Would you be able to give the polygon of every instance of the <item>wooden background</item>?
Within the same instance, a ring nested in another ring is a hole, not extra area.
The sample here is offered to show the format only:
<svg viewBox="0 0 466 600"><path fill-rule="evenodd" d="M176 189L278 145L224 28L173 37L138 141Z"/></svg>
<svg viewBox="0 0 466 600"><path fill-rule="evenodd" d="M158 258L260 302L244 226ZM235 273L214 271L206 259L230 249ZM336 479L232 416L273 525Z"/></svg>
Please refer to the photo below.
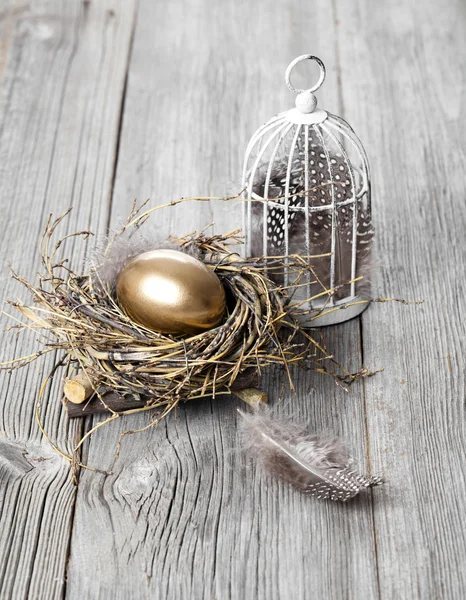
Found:
<svg viewBox="0 0 466 600"><path fill-rule="evenodd" d="M233 398L206 399L182 408L154 430L126 437L112 475L82 471L77 488L71 483L69 467L43 439L33 418L38 389L55 356L0 378L0 598L150 598L265 599L338 598L427 599L464 598L466 583L464 376L466 290L465 275L466 5L463 0L436 1L304 0L139 0L0 0L0 104L1 300L28 297L8 275L8 259L19 273L30 279L38 269L37 242L48 214L75 207L64 231L90 228L101 234L125 217L134 198L160 203L184 195L232 193L239 190L240 164L247 139L258 125L294 102L282 81L286 65L296 56L310 51L325 60L329 76L319 95L319 104L347 119L360 135L371 159L374 185L373 212L379 239L375 294L426 300L422 306L374 305L359 319L325 331L328 345L347 366L386 369L346 393L317 373L297 377L298 396L278 409L318 430L343 436L362 470L383 475L388 484L346 505L326 503L302 496L268 477L237 452L237 403ZM192 205L158 215L153 224L156 231L185 233L215 220L217 232L241 224L238 210L224 204ZM81 460L104 469L111 469L118 433L148 424L147 414L119 420L91 437ZM69 423L60 404L59 382L55 383L43 411L44 424L58 444L71 451L76 435L97 422ZM34 334L2 335L2 360L30 353L37 347ZM279 398L283 377L277 369L263 383L272 400ZM94 241L69 243L66 249L77 266Z"/></svg>

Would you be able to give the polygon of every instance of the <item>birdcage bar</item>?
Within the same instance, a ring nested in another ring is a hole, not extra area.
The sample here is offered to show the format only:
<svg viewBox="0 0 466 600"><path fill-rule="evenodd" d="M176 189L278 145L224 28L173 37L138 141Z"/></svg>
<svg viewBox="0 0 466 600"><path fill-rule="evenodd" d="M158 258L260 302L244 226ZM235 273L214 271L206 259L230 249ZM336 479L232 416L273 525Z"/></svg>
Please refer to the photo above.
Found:
<svg viewBox="0 0 466 600"><path fill-rule="evenodd" d="M281 131L287 127L288 123L285 121L284 123L279 125L268 138L261 148L259 152L253 165L249 179L247 193L247 198L251 199L252 195L252 189L257 168L261 161L262 157L269 146L275 138ZM247 222L248 230L251 231L252 221L251 223L252 215L252 209L251 202L248 202L247 211ZM247 255L251 254L250 253L250 238L247 242Z"/></svg>
<svg viewBox="0 0 466 600"><path fill-rule="evenodd" d="M331 245L330 268L330 283L329 290L334 290L335 286L335 261L336 239L336 217L335 194L334 186L332 183L332 166L330 157L327 146L324 139L319 126L313 124L313 128L321 143L327 164L329 176L331 195ZM328 306L334 306L334 299L332 294L328 300Z"/></svg>
<svg viewBox="0 0 466 600"><path fill-rule="evenodd" d="M362 168L358 169L361 180L360 189L356 191L356 184L354 178L354 167L347 154L345 160L350 167L348 172L353 175L352 182L353 191L356 199L353 210L353 231L351 285L351 296L356 296L355 289L356 283L354 280L357 274L357 253L356 249L358 232L357 231L357 222L359 210L359 204L365 196L366 199L368 215L370 218L370 171L367 156L362 144L352 128L348 125L346 121L335 115L328 115L331 117L326 124L330 128L334 130L352 145L362 163ZM363 240L360 244L364 244Z"/></svg>
<svg viewBox="0 0 466 600"><path fill-rule="evenodd" d="M334 129L350 142L356 150L359 157L362 161L363 165L363 169L359 169L362 176L362 181L363 185L356 195L359 198L366 194L368 195L368 207L370 211L370 170L367 155L360 140L352 128L348 124L346 121L335 115L329 113L329 118L325 124Z"/></svg>
<svg viewBox="0 0 466 600"><path fill-rule="evenodd" d="M329 212L332 208L332 204L322 205L318 205L314 206L310 204L308 208L309 213ZM354 200L351 198L349 199L335 202L335 206L338 208L353 204ZM306 212L306 207L304 206L289 206L289 212ZM268 199L267 204L271 207L275 208L277 207L283 209L283 204L277 202L272 199ZM263 198L252 192L252 198L262 201Z"/></svg>
<svg viewBox="0 0 466 600"><path fill-rule="evenodd" d="M309 206L309 129L309 125L305 125L304 156L304 183L305 187L304 192L304 206L305 228L305 251L307 256L309 257L311 253L310 246L310 229ZM311 298L311 274L309 269L306 274L307 281L306 290L307 298Z"/></svg>
<svg viewBox="0 0 466 600"><path fill-rule="evenodd" d="M243 175L242 179L244 188L246 184L248 172L248 165L251 154L257 143L265 134L274 129L282 123L287 123L287 122L282 115L277 115L259 128L252 137L248 144L245 155L243 166ZM250 231L251 223L251 204L250 199L251 197L245 189L243 195L244 202L242 204L242 222L243 232ZM249 257L250 251L250 239L247 235L245 242L245 255ZM255 173L251 173L252 180Z"/></svg>
<svg viewBox="0 0 466 600"><path fill-rule="evenodd" d="M286 120L282 114L280 114L270 120L261 126L254 134L248 144L246 151L244 164L244 168L246 171L248 161L251 153L258 140L260 140L269 130L273 129L282 122L285 122ZM242 174L245 175L245 170Z"/></svg>
<svg viewBox="0 0 466 600"><path fill-rule="evenodd" d="M294 124L289 124L281 134L274 148L268 165L263 197L264 201L263 206L263 255L268 256L268 220L269 206L268 195L271 175L274 162L280 146ZM254 178L255 174L250 175Z"/></svg>
<svg viewBox="0 0 466 600"><path fill-rule="evenodd" d="M285 257L284 282L287 287L289 283L288 254L289 256L289 192L291 175L293 160L298 138L301 130L302 125L298 125L291 145L287 167L285 188L284 209L284 223Z"/></svg>
<svg viewBox="0 0 466 600"><path fill-rule="evenodd" d="M347 167L350 179L352 195L351 199L353 212L352 225L351 275L350 293L353 298L355 295L356 262L357 256L356 244L357 238L357 222L358 210L356 194L356 186L352 164L343 145L333 133L327 128L325 124L321 125L323 131L331 138L341 153Z"/></svg>

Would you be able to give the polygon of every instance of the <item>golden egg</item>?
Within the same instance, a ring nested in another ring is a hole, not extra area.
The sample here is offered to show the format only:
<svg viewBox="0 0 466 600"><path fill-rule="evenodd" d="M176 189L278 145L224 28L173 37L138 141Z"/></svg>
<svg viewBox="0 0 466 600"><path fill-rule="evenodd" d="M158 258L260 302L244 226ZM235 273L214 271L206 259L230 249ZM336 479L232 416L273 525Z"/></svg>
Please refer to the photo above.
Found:
<svg viewBox="0 0 466 600"><path fill-rule="evenodd" d="M205 331L219 324L225 312L226 301L224 288L216 274L200 261L182 252L168 249L158 249L141 254L130 260L124 267L117 278L116 289L117 298L121 307L132 320L154 331L175 334L190 334Z"/></svg>

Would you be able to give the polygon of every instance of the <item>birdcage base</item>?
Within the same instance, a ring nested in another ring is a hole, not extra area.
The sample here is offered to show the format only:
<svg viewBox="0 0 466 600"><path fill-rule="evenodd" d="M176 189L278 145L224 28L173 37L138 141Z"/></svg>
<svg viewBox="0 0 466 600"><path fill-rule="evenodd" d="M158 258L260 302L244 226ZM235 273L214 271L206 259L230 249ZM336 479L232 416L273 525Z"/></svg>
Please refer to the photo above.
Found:
<svg viewBox="0 0 466 600"><path fill-rule="evenodd" d="M335 302L333 306L326 305L321 307L313 306L317 311L322 310L322 315L317 312L310 314L298 314L296 315L302 326L311 328L320 327L342 323L354 318L360 314L369 306L368 300L358 296L352 298L348 298Z"/></svg>

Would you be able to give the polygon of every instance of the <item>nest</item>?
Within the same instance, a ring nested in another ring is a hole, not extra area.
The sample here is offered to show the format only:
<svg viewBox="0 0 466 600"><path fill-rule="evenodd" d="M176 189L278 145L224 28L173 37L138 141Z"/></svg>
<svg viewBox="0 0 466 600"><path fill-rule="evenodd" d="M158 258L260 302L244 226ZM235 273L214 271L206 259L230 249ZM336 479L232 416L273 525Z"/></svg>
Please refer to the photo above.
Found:
<svg viewBox="0 0 466 600"><path fill-rule="evenodd" d="M115 292L115 280L125 260L155 245L140 237L140 229L152 212L185 201L180 200L144 211L134 205L126 222L96 253L83 274L76 274L69 266L67 258L58 258L69 238L80 236L86 239L92 232L82 231L55 240L60 225L69 212L54 220L50 216L41 239L40 252L44 272L34 284L12 273L13 277L28 289L34 300L33 305L10 302L28 321L12 327L43 330L42 347L36 353L0 364L0 369L12 370L29 364L45 354L58 352L61 356L42 385L35 413L39 427L54 449L72 464L74 476L78 467L90 468L77 460L79 448L96 429L122 415L153 410L153 416L147 428L154 426L180 403L200 397L234 393L251 405L266 400L265 394L256 389L261 373L270 366L279 365L286 373L292 390L291 366L296 365L332 375L337 384L345 388L357 379L375 374L364 368L351 374L327 352L323 338L315 339L311 330L303 328L297 315L302 313L299 303L293 302L291 290L277 283L286 269L296 283L314 276L311 257L283 256L243 259L234 250L242 241L239 229L222 235L191 234L168 241L158 247L174 247L195 256L216 272L226 291L229 306L224 321L216 327L196 335L181 337L156 333L132 321L117 304ZM59 369L63 369L64 388L77 387L81 397L76 405L63 399L70 417L81 417L91 413L108 412L107 418L99 422L80 439L70 456L52 443L41 424L40 406L47 387ZM325 293L330 298L336 290L323 290L318 297ZM201 201L213 198L192 198Z"/></svg>
<svg viewBox="0 0 466 600"><path fill-rule="evenodd" d="M81 386L85 393L85 402L78 405L67 404L69 416L82 416L90 413L107 411L114 414L164 407L164 411L170 410L180 402L206 396L235 393L247 401L248 395L243 391L257 386L259 374L270 365L281 365L286 370L291 388L290 365L307 364L314 359L318 370L327 370L322 361L326 358L333 360L319 343L300 327L285 290L272 281L270 274L283 272L285 258L242 259L234 250L242 241L238 230L222 235L192 234L168 241L169 245L196 256L217 274L227 293L228 309L225 319L219 326L199 334L186 337L159 334L134 323L117 304L114 289L114 280L122 260L121 255L141 252L141 243L137 235L149 214L134 206L127 222L106 244L84 274L76 274L68 268L66 259L58 260L57 253L64 239L54 242L57 229L67 213L55 220L49 219L40 244L41 257L45 272L37 286L13 275L29 289L35 300L35 305L12 304L25 316L48 333L43 349L31 356L14 360L9 366L22 366L49 352L60 350L65 354L60 364L65 366L68 381ZM309 267L301 257L287 257L287 268L299 278L301 272ZM87 237L91 232L79 232L71 235ZM354 377L345 371L340 378ZM80 372L77 378L69 378L76 371Z"/></svg>

